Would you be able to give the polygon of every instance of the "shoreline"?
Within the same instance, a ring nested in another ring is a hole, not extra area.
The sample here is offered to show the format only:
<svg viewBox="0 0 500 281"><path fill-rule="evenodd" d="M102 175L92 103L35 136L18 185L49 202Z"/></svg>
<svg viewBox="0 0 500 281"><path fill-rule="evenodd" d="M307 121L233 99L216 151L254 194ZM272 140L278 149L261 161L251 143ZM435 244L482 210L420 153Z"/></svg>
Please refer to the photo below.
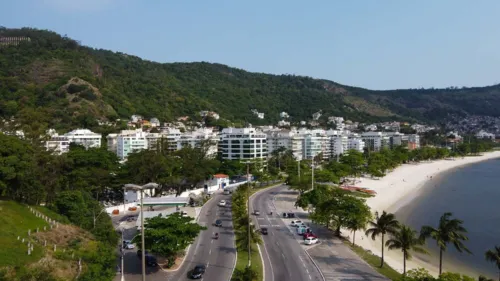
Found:
<svg viewBox="0 0 500 281"><path fill-rule="evenodd" d="M464 158L457 158L453 160L438 160L413 164L405 164L398 167L381 179L361 178L356 186L372 189L377 192L376 196L367 199L367 205L371 208L372 213L384 211L394 213L410 203L420 195L426 189L431 187L424 188L431 182L444 172L447 172L459 167L492 159L500 158L500 151L486 152L479 156L468 156ZM403 269L403 260L402 253L396 250L390 251L385 246L384 253L384 261L396 270L402 273ZM406 260L407 270L421 267L426 269L434 276L438 276L438 265L426 260L414 256L413 260ZM362 239L357 239L356 244L378 256L381 256L381 241L380 237L374 240L362 234ZM452 265L442 269L444 270L457 270ZM465 269L461 273L468 274L472 273ZM345 229L343 233L352 233Z"/></svg>

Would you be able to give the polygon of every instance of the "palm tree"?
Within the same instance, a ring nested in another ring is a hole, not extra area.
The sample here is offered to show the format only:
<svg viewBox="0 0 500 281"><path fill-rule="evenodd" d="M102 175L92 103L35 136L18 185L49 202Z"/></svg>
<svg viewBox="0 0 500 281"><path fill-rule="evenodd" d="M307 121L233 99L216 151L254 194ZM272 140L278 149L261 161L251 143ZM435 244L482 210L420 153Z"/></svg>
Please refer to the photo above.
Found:
<svg viewBox="0 0 500 281"><path fill-rule="evenodd" d="M396 232L399 228L399 223L396 219L394 214L383 211L382 215L379 218L378 214L376 221L369 221L370 228L366 230L365 235L370 236L374 241L377 236L381 235L382 239L382 248L381 263L380 267L383 267L384 263L384 238L385 234L391 234Z"/></svg>
<svg viewBox="0 0 500 281"><path fill-rule="evenodd" d="M468 232L462 225L464 221L457 219L451 219L452 213L446 212L440 217L439 224L437 229L430 226L422 226L420 237L423 239L430 237L436 241L438 247L440 252L439 257L439 276L442 272L442 260L443 252L445 252L449 243L452 243L457 251L461 253L464 251L468 253L472 253L464 246L463 241L468 241L468 237L464 234Z"/></svg>
<svg viewBox="0 0 500 281"><path fill-rule="evenodd" d="M486 260L490 262L495 263L499 270L500 270L500 246L495 246L495 248L486 252L485 255ZM499 281L500 281L500 272L499 274Z"/></svg>
<svg viewBox="0 0 500 281"><path fill-rule="evenodd" d="M420 246L424 244L425 240L418 236L417 232L410 227L403 224L398 231L391 236L394 236L385 243L389 250L396 249L400 249L403 253L404 262L403 275L407 274L406 273L406 261L412 258L410 251L427 254L427 251Z"/></svg>
<svg viewBox="0 0 500 281"><path fill-rule="evenodd" d="M236 244L238 248L243 250L248 251L249 240L249 238L251 243L260 244L263 242L259 233L256 229L254 225L249 225L251 226L246 225L248 226L242 226L238 229L236 231ZM247 229L250 228L250 231Z"/></svg>

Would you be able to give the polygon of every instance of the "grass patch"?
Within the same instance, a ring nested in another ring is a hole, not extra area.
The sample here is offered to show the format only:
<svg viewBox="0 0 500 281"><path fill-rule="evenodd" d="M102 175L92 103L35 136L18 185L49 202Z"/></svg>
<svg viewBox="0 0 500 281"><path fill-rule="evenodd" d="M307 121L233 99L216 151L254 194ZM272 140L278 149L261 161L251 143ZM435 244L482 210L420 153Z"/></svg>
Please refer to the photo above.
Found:
<svg viewBox="0 0 500 281"><path fill-rule="evenodd" d="M27 256L27 248L28 230L31 230L32 234L29 240L33 241L36 228L43 229L43 227L49 225L42 219L37 217L29 211L27 207L18 203L10 201L0 201L0 246L0 267L11 266L22 266L39 260L44 254L43 247L36 243L34 245L34 250L31 255ZM21 240L17 240L18 236L25 239L25 245L22 244Z"/></svg>
<svg viewBox="0 0 500 281"><path fill-rule="evenodd" d="M256 244L252 244L251 255L251 268L254 269L257 274L258 278L258 280L263 280L263 267L262 263ZM244 270L248 264L248 252L245 250L241 249L237 249L238 252L235 270Z"/></svg>
<svg viewBox="0 0 500 281"><path fill-rule="evenodd" d="M369 252L361 247L357 245L352 246L352 243L344 239L343 238L343 242L350 247L353 251L378 272L383 275L392 280L400 280L402 275L398 272L385 263L381 269L380 266L380 257Z"/></svg>
<svg viewBox="0 0 500 281"><path fill-rule="evenodd" d="M48 208L44 206L32 206L32 207L44 215L60 223L68 224L70 223L68 218L55 212Z"/></svg>

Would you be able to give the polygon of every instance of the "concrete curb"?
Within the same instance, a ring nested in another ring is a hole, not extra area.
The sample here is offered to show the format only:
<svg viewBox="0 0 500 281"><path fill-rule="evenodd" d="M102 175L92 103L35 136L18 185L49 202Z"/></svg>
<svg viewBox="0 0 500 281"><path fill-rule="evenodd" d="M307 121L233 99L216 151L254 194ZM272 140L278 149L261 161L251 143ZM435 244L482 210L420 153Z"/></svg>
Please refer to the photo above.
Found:
<svg viewBox="0 0 500 281"><path fill-rule="evenodd" d="M262 279L263 281L267 280L265 278L265 265L261 249L260 250L260 246L258 243L257 246L261 260L262 264L263 271L263 275Z"/></svg>
<svg viewBox="0 0 500 281"><path fill-rule="evenodd" d="M321 270L317 264L307 251L308 250L304 250L304 251L313 263L322 277L324 281L326 280Z"/></svg>

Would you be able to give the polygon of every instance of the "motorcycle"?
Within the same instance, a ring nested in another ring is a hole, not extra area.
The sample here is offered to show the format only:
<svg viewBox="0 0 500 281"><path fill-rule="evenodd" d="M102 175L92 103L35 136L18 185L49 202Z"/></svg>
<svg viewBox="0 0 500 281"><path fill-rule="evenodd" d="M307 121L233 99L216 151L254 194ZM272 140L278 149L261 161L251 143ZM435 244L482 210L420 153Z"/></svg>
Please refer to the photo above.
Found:
<svg viewBox="0 0 500 281"><path fill-rule="evenodd" d="M219 238L219 234L217 233L215 233L214 239L218 240L217 239Z"/></svg>

